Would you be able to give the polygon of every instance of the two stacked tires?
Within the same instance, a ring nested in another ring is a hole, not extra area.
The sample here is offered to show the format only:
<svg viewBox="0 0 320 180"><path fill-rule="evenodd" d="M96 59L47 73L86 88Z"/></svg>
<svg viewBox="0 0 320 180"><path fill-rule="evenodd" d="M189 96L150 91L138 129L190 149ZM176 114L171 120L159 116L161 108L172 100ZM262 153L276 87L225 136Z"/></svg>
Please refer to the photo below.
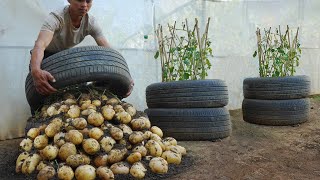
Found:
<svg viewBox="0 0 320 180"><path fill-rule="evenodd" d="M302 123L307 121L309 117L310 103L308 97L310 94L310 78L306 76L291 76L287 77L259 78L248 78L244 80L243 85L244 99L242 105L243 117L244 121L256 124L277 126L294 125Z"/></svg>
<svg viewBox="0 0 320 180"><path fill-rule="evenodd" d="M231 124L229 112L225 107L228 103L228 91L225 82L221 80L196 80L194 81L181 81L157 83L149 85L146 90L146 99L148 108L146 112L153 125L160 127L164 132L168 136L174 137L178 140L212 140L221 139L230 136L231 130Z"/></svg>

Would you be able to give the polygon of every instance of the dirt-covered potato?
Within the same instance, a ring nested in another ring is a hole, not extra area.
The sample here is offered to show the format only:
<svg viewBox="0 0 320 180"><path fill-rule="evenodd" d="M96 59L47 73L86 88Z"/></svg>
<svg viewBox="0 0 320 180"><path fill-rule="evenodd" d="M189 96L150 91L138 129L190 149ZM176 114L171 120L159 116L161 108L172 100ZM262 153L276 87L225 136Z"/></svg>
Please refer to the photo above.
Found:
<svg viewBox="0 0 320 180"><path fill-rule="evenodd" d="M69 106L74 105L78 104L76 103L78 102L74 99L71 98L67 99L63 102L64 104Z"/></svg>
<svg viewBox="0 0 320 180"><path fill-rule="evenodd" d="M27 138L25 139L23 139L20 143L20 148L25 151L29 152L32 148L33 143L31 139Z"/></svg>
<svg viewBox="0 0 320 180"><path fill-rule="evenodd" d="M116 113L123 112L125 111L121 105L116 105L112 108L114 109Z"/></svg>
<svg viewBox="0 0 320 180"><path fill-rule="evenodd" d="M65 138L65 133L61 132L57 133L54 137L54 144L58 147L60 148L62 145L66 143Z"/></svg>
<svg viewBox="0 0 320 180"><path fill-rule="evenodd" d="M94 180L96 177L96 170L93 166L89 165L82 165L78 167L75 171L75 176L77 180Z"/></svg>
<svg viewBox="0 0 320 180"><path fill-rule="evenodd" d="M153 140L157 142L161 147L164 152L165 150L165 145L163 143L161 138L156 134L151 134L150 139L151 140Z"/></svg>
<svg viewBox="0 0 320 180"><path fill-rule="evenodd" d="M81 110L81 115L87 116L91 114L92 113L96 112L96 110L92 109L86 109L82 111Z"/></svg>
<svg viewBox="0 0 320 180"><path fill-rule="evenodd" d="M109 98L105 95L101 95L101 100L103 101L107 101L108 99Z"/></svg>
<svg viewBox="0 0 320 180"><path fill-rule="evenodd" d="M150 129L151 127L151 123L149 119L145 117L140 117L140 120L141 118L144 122L145 126L144 128L146 129Z"/></svg>
<svg viewBox="0 0 320 180"><path fill-rule="evenodd" d="M129 174L129 165L127 163L123 162L118 162L116 163L115 163L110 167L111 171L115 174Z"/></svg>
<svg viewBox="0 0 320 180"><path fill-rule="evenodd" d="M25 160L29 157L29 153L28 152L25 152L21 153L18 157L16 161L16 171L17 173L21 172L22 165Z"/></svg>
<svg viewBox="0 0 320 180"><path fill-rule="evenodd" d="M186 155L187 153L185 148L179 145L168 145L170 146L166 146L166 151L172 151L178 153L180 153L182 155Z"/></svg>
<svg viewBox="0 0 320 180"><path fill-rule="evenodd" d="M136 119L131 120L131 126L133 130L140 130L149 129L151 125L150 121L148 121L150 120L144 117L141 117Z"/></svg>
<svg viewBox="0 0 320 180"><path fill-rule="evenodd" d="M86 157L83 155L79 154L76 154L68 156L68 158L66 160L66 164L73 168L75 168L81 165L90 164L86 161Z"/></svg>
<svg viewBox="0 0 320 180"><path fill-rule="evenodd" d="M100 142L100 144L103 150L108 153L109 151L110 153L110 151L116 143L116 142L113 138L106 136L107 137L103 137L103 138Z"/></svg>
<svg viewBox="0 0 320 180"><path fill-rule="evenodd" d="M104 132L99 128L96 127L89 130L89 137L94 139L99 140L104 134Z"/></svg>
<svg viewBox="0 0 320 180"><path fill-rule="evenodd" d="M58 155L59 157L62 161L66 161L66 160L70 155L74 155L77 154L77 150L75 145L71 143L68 142L66 143L60 147Z"/></svg>
<svg viewBox="0 0 320 180"><path fill-rule="evenodd" d="M105 120L109 120L108 121L113 119L114 115L115 115L115 111L111 108L108 106L103 106L101 110L103 116Z"/></svg>
<svg viewBox="0 0 320 180"><path fill-rule="evenodd" d="M140 131L134 131L129 137L129 141L133 144L137 144L142 142L144 140L143 135L144 134Z"/></svg>
<svg viewBox="0 0 320 180"><path fill-rule="evenodd" d="M154 157L156 158L152 158L149 163L149 166L152 172L160 174L167 173L168 169L168 164L166 160L160 157Z"/></svg>
<svg viewBox="0 0 320 180"><path fill-rule="evenodd" d="M109 164L113 164L121 161L124 159L127 152L127 149L123 148L125 149L112 149L109 153L107 159Z"/></svg>
<svg viewBox="0 0 320 180"><path fill-rule="evenodd" d="M87 123L86 119L82 118L74 118L76 119L72 119L71 121L72 127L73 125L76 129L81 130L87 127Z"/></svg>
<svg viewBox="0 0 320 180"><path fill-rule="evenodd" d="M145 172L146 174L147 170L141 162L138 162L134 163L130 169L130 174L134 177L138 179L141 179L145 177Z"/></svg>
<svg viewBox="0 0 320 180"><path fill-rule="evenodd" d="M124 111L120 112L116 114L116 118L119 122L123 124L127 124L130 123L131 119L131 118L130 114Z"/></svg>
<svg viewBox="0 0 320 180"><path fill-rule="evenodd" d="M88 119L87 119L89 124L90 124L97 127L100 126L101 126L101 125L104 121L104 119L101 113L97 112L93 112L95 113L91 113L88 117Z"/></svg>
<svg viewBox="0 0 320 180"><path fill-rule="evenodd" d="M59 150L56 146L49 145L47 146L43 149L41 154L43 155L44 159L51 160L55 159L57 157Z"/></svg>
<svg viewBox="0 0 320 180"><path fill-rule="evenodd" d="M162 151L163 152L161 147L158 142L157 142L153 140L149 140L146 144L145 146L149 154L154 157L159 157L162 155Z"/></svg>
<svg viewBox="0 0 320 180"><path fill-rule="evenodd" d="M51 166L47 166L43 168L39 171L39 172L37 176L37 179L40 180L48 180L54 177L56 173L55 169Z"/></svg>
<svg viewBox="0 0 320 180"><path fill-rule="evenodd" d="M101 106L101 101L99 100L94 100L93 99L92 104L97 107Z"/></svg>
<svg viewBox="0 0 320 180"><path fill-rule="evenodd" d="M157 134L161 139L163 137L163 133L161 129L160 128L156 126L152 126L150 130L151 130L152 133Z"/></svg>
<svg viewBox="0 0 320 180"><path fill-rule="evenodd" d="M170 164L180 164L181 162L182 155L179 153L171 151L166 151L160 156L163 158Z"/></svg>
<svg viewBox="0 0 320 180"><path fill-rule="evenodd" d="M68 112L69 108L69 106L64 104L63 106L62 104L58 110L58 112L63 112L64 113Z"/></svg>
<svg viewBox="0 0 320 180"><path fill-rule="evenodd" d="M132 134L133 131L132 130L128 125L124 124L120 124L119 127L123 132L124 134L128 134L128 135Z"/></svg>
<svg viewBox="0 0 320 180"><path fill-rule="evenodd" d="M151 136L153 133L150 131L145 131L143 135L144 140L149 140Z"/></svg>
<svg viewBox="0 0 320 180"><path fill-rule="evenodd" d="M88 138L90 139L85 139L82 144L82 146L85 152L91 155L93 155L99 151L100 150L100 146L98 141L92 138Z"/></svg>
<svg viewBox="0 0 320 180"><path fill-rule="evenodd" d="M132 117L136 115L136 109L134 107L130 106L128 107L124 110L128 113L130 113L128 114Z"/></svg>
<svg viewBox="0 0 320 180"><path fill-rule="evenodd" d="M123 138L123 133L121 129L116 127L112 127L110 130L110 134L112 137L113 138L116 140L119 140Z"/></svg>
<svg viewBox="0 0 320 180"><path fill-rule="evenodd" d="M39 161L41 162L37 165L36 170L39 171L45 167L49 165L47 164L43 161Z"/></svg>
<svg viewBox="0 0 320 180"><path fill-rule="evenodd" d="M60 126L56 123L50 123L45 129L45 133L50 139L50 137L54 137L54 135L60 132L60 130L61 126Z"/></svg>
<svg viewBox="0 0 320 180"><path fill-rule="evenodd" d="M27 136L31 139L33 139L39 135L40 133L40 132L39 128L33 128L29 129L29 131L27 132Z"/></svg>
<svg viewBox="0 0 320 180"><path fill-rule="evenodd" d="M102 180L113 180L115 178L113 173L109 168L105 167L99 167L96 171L97 176Z"/></svg>
<svg viewBox="0 0 320 180"><path fill-rule="evenodd" d="M80 109L82 110L91 109L93 108L88 108L91 104L91 102L84 102L86 103L82 103ZM95 110L95 109L94 108L94 110Z"/></svg>
<svg viewBox="0 0 320 180"><path fill-rule="evenodd" d="M147 155L147 149L142 145L134 147L132 151L135 152L139 152L142 156L143 157Z"/></svg>
<svg viewBox="0 0 320 180"><path fill-rule="evenodd" d="M31 174L36 168L38 164L39 164L41 160L41 156L38 154L33 154L28 157L27 157L25 161L23 162L22 167L21 169L22 173L27 174Z"/></svg>
<svg viewBox="0 0 320 180"><path fill-rule="evenodd" d="M68 117L73 118L78 118L80 115L80 107L76 105L72 105L68 111L67 114Z"/></svg>
<svg viewBox="0 0 320 180"><path fill-rule="evenodd" d="M115 105L116 105L120 103L118 99L114 98L111 98L107 100L106 104L114 106Z"/></svg>
<svg viewBox="0 0 320 180"><path fill-rule="evenodd" d="M103 154L105 155L100 155L95 157L93 161L94 165L97 167L103 166L107 166L108 162L107 161L108 154Z"/></svg>
<svg viewBox="0 0 320 180"><path fill-rule="evenodd" d="M72 130L68 131L65 135L65 137L66 141L70 142L76 145L78 145L82 143L83 139L83 134L81 133L77 130Z"/></svg>
<svg viewBox="0 0 320 180"><path fill-rule="evenodd" d="M46 112L49 117L59 114L59 113L56 107L52 105L48 107Z"/></svg>
<svg viewBox="0 0 320 180"><path fill-rule="evenodd" d="M41 149L45 148L48 144L48 137L45 135L40 135L38 136L37 136L34 140L33 144L35 148L40 149Z"/></svg>
<svg viewBox="0 0 320 180"><path fill-rule="evenodd" d="M163 143L167 148L167 146L174 145L174 146L178 144L177 143L176 139L175 139L172 137L166 137L168 138L164 138L162 141Z"/></svg>
<svg viewBox="0 0 320 180"><path fill-rule="evenodd" d="M62 180L72 180L74 177L74 173L71 167L69 166L63 165L65 166L60 167L58 170L58 178Z"/></svg>
<svg viewBox="0 0 320 180"><path fill-rule="evenodd" d="M132 153L128 156L126 160L128 160L126 161L130 163L131 164L135 164L133 163L141 161L142 156L141 155L139 152L134 152Z"/></svg>

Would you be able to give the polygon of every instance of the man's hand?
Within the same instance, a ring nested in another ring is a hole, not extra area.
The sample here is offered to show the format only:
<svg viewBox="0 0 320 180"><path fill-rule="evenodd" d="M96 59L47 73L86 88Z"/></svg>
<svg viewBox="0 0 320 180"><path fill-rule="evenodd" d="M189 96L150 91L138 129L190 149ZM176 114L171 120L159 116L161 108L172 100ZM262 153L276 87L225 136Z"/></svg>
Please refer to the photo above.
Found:
<svg viewBox="0 0 320 180"><path fill-rule="evenodd" d="M125 98L129 96L133 90L134 84L134 83L133 79L131 79L129 87L129 90L124 97Z"/></svg>
<svg viewBox="0 0 320 180"><path fill-rule="evenodd" d="M32 70L32 75L35 87L38 92L43 95L49 95L57 91L56 89L52 87L49 83L49 81L54 82L55 82L55 80L53 76L47 71L43 70L39 69L41 70L33 71Z"/></svg>

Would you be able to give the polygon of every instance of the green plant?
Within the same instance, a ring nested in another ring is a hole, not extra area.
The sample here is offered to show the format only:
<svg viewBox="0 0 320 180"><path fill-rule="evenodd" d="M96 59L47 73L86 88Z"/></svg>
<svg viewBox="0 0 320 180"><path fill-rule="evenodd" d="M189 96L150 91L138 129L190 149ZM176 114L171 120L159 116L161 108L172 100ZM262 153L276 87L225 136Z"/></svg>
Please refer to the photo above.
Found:
<svg viewBox="0 0 320 180"><path fill-rule="evenodd" d="M268 30L264 29L264 35L265 36L261 37L260 29L258 27L256 32L257 38L257 42L258 50L254 52L253 57L259 56L259 71L260 77L271 77L292 76L296 71L296 67L299 66L299 61L301 54L301 50L300 45L298 39L298 35L299 29L298 27L294 36L293 40L291 40L293 36L292 35L292 31L290 31L288 25L284 35L281 33L281 29L279 25L279 28L275 32L271 32L271 26Z"/></svg>
<svg viewBox="0 0 320 180"><path fill-rule="evenodd" d="M195 18L195 24L192 30L189 29L188 21L187 20L182 24L182 28L176 28L176 21L173 26L168 24L168 30L167 35L164 36L163 29L161 25L159 25L156 31L158 42L159 48L154 57L156 59L160 56L161 63L162 77L163 82L169 81L184 80L191 80L204 79L207 75L208 70L211 68L211 64L208 58L209 55L213 56L212 55L211 43L208 38L208 30L210 21L209 17L206 26L205 31L201 36L199 30L198 20Z"/></svg>

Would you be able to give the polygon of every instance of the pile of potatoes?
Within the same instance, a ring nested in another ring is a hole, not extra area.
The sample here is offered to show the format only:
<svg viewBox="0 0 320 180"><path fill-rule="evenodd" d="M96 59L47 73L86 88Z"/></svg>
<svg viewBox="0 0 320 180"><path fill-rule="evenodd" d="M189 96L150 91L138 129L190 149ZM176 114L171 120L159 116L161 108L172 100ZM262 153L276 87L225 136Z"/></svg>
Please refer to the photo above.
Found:
<svg viewBox="0 0 320 180"><path fill-rule="evenodd" d="M168 172L168 164L180 164L182 156L186 154L186 149L178 144L174 137L168 137L164 138L162 130L156 126L151 126L149 119L143 116L138 117L136 109L131 104L123 102L116 98L103 95L94 98L89 94L81 94L77 99L71 94L66 94L61 102L52 104L48 106L44 106L39 113L39 118L43 119L47 119L49 123L43 124L38 127L34 127L27 131L27 137L19 144L22 152L18 157L16 161L16 172L27 174L37 173L37 179L41 180L55 178L66 180L89 180L97 178L104 179L114 179L116 174L129 174L135 178L141 179L145 177L148 168L154 173L164 174Z"/></svg>

